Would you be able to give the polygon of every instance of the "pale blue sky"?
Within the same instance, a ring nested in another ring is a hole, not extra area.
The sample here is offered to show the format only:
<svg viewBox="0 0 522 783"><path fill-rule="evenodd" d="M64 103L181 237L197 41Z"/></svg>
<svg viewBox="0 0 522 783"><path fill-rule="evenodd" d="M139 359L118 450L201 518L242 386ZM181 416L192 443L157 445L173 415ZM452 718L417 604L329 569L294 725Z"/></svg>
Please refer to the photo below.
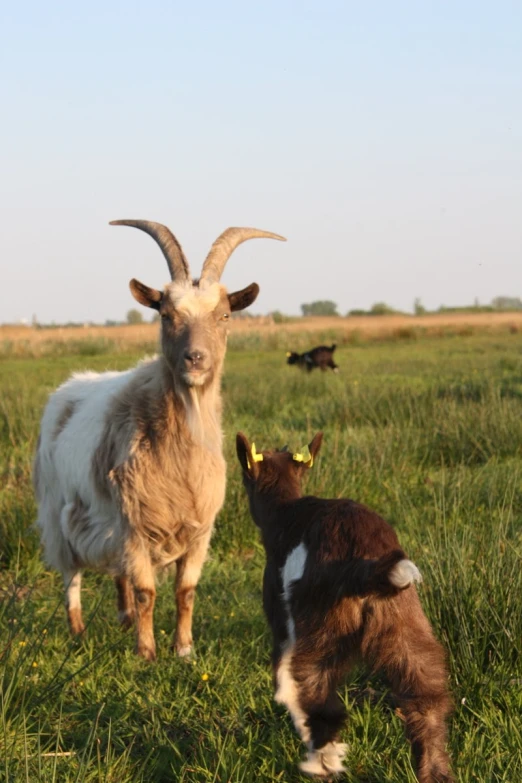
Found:
<svg viewBox="0 0 522 783"><path fill-rule="evenodd" d="M168 280L166 264L152 240L134 229L108 227L109 219L145 218L166 223L180 239L196 276L213 238L228 225L250 225L286 235L287 244L258 240L242 245L231 259L222 280L231 290L258 281L262 291L252 311L299 313L299 304L321 298L335 299L341 312L383 301L409 311L418 295L427 307L491 300L496 294L522 296L522 5L518 2L401 1L361 2L158 2L32 2L4 4L0 15L1 143L0 323L37 316L40 322L120 318L134 305L127 286L131 276L157 288Z"/></svg>

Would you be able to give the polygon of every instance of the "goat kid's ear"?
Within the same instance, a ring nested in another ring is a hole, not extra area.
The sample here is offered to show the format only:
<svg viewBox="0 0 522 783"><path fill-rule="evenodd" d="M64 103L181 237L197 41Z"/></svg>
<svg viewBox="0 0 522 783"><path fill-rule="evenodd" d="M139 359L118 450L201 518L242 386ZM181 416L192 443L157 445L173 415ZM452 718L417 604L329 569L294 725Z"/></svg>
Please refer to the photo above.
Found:
<svg viewBox="0 0 522 783"><path fill-rule="evenodd" d="M237 311L245 309L253 303L259 294L259 287L257 283L253 283L242 290L229 294L228 293L228 298L231 311Z"/></svg>
<svg viewBox="0 0 522 783"><path fill-rule="evenodd" d="M293 459L299 466L307 469L313 466L316 456L320 449L323 437L323 432L318 432L308 445L303 447L301 451L293 454Z"/></svg>
<svg viewBox="0 0 522 783"><path fill-rule="evenodd" d="M132 294L136 301L145 306L155 309L159 311L162 298L162 292L147 286L135 279L131 279L129 286Z"/></svg>
<svg viewBox="0 0 522 783"><path fill-rule="evenodd" d="M323 432L318 432L309 444L309 450L311 455L314 460L321 447L323 438Z"/></svg>
<svg viewBox="0 0 522 783"><path fill-rule="evenodd" d="M252 479L256 480L259 474L259 467L257 462L251 459L252 452L252 448L248 440L244 434L239 431L236 436L236 447L237 455L243 471L249 475Z"/></svg>

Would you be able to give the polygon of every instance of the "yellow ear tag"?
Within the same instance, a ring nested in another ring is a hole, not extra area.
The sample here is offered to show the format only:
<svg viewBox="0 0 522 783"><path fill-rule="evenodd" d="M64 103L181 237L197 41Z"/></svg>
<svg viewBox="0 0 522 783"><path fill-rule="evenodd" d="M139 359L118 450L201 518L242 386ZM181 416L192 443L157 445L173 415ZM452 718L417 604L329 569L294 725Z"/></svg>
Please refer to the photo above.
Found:
<svg viewBox="0 0 522 783"><path fill-rule="evenodd" d="M252 466L252 462L259 462L263 461L263 455L256 452L255 443L251 443L251 449L250 458L247 457L247 462L250 470Z"/></svg>
<svg viewBox="0 0 522 783"><path fill-rule="evenodd" d="M302 462L306 467L311 468L313 465L313 457L310 452L308 445L305 445L300 452L293 454L293 460L297 462Z"/></svg>
<svg viewBox="0 0 522 783"><path fill-rule="evenodd" d="M287 357L290 357L292 355L290 351L287 351L286 354Z"/></svg>

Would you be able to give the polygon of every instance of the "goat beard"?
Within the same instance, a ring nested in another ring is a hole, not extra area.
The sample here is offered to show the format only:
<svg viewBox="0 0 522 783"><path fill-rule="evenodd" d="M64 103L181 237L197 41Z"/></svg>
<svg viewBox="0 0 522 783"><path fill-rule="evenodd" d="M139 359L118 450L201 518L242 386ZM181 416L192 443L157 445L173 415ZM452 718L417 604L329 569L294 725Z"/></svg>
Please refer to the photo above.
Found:
<svg viewBox="0 0 522 783"><path fill-rule="evenodd" d="M207 395L213 396L211 389L200 386L185 386L182 390L181 395L184 405L187 425L194 442L206 447L211 451L221 452L222 440L220 416L211 400L206 399Z"/></svg>

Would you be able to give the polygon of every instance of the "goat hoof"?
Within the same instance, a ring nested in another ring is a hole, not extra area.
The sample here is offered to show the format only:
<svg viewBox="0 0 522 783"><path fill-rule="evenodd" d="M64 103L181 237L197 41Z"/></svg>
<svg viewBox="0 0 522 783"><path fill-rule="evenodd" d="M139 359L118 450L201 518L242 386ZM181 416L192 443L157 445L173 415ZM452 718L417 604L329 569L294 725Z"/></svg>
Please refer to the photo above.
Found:
<svg viewBox="0 0 522 783"><path fill-rule="evenodd" d="M187 658L193 655L193 648L192 643L188 645L174 645L174 649L178 656L182 658Z"/></svg>
<svg viewBox="0 0 522 783"><path fill-rule="evenodd" d="M81 614L78 610L68 610L68 619L70 631L73 636L82 636L86 629L82 619Z"/></svg>
<svg viewBox="0 0 522 783"><path fill-rule="evenodd" d="M315 760L307 760L299 764L299 768L302 773L308 776L325 781L334 781L342 772L337 772L333 773L327 770Z"/></svg>
<svg viewBox="0 0 522 783"><path fill-rule="evenodd" d="M130 612L119 612L118 619L121 626L123 630L128 630L133 626L135 621L135 617L134 613Z"/></svg>
<svg viewBox="0 0 522 783"><path fill-rule="evenodd" d="M316 751L309 752L306 760L300 763L299 767L302 772L307 775L320 778L324 780L333 780L346 771L342 761L346 753L347 747L346 743L332 742Z"/></svg>
<svg viewBox="0 0 522 783"><path fill-rule="evenodd" d="M156 661L156 652L154 648L143 646L138 646L136 650L136 654L141 657L150 662Z"/></svg>

